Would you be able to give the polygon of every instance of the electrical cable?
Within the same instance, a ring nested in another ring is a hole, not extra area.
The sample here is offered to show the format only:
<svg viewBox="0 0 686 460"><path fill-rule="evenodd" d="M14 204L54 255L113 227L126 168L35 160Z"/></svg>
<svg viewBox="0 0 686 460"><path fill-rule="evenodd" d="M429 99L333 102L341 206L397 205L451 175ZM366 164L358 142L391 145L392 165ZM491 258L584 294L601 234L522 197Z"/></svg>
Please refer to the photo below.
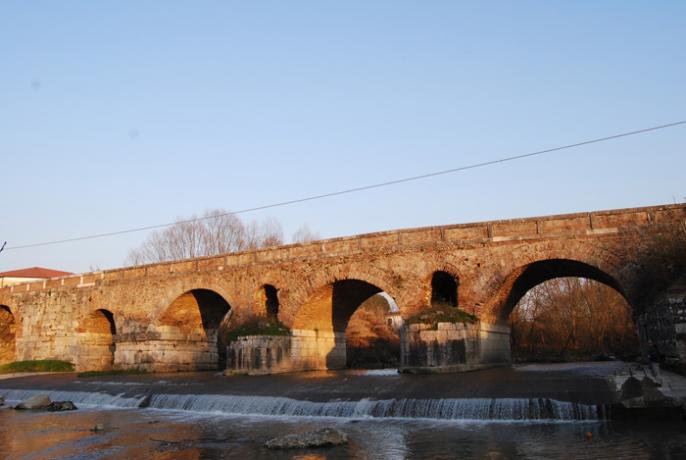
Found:
<svg viewBox="0 0 686 460"><path fill-rule="evenodd" d="M103 233L87 235L50 241L6 247L3 249L6 251L38 247L113 236L163 228L178 224L213 219L229 215L242 214L316 200L374 189L459 172L542 155L583 146L664 129L686 124L686 120L679 121L592 139L546 149L453 168L382 182L346 189L285 201L268 204L215 215L166 223L133 228Z"/></svg>

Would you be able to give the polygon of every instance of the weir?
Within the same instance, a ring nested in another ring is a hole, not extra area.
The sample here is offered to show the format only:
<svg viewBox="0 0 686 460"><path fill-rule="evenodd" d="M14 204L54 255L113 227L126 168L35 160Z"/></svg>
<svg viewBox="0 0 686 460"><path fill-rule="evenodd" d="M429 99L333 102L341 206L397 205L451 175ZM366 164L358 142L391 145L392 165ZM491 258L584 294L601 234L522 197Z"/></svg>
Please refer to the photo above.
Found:
<svg viewBox="0 0 686 460"><path fill-rule="evenodd" d="M317 402L280 397L226 395L195 395L161 394L130 396L123 394L113 395L97 392L48 391L2 389L0 393L8 402L15 403L38 394L46 394L53 400L68 400L91 407L105 407L136 408L142 405L154 409L185 411L209 414L242 415L251 415L277 417L330 417L355 419L364 418L385 418L469 421L554 421L559 422L600 420L603 412L598 406L561 401L547 398L493 398L399 399Z"/></svg>

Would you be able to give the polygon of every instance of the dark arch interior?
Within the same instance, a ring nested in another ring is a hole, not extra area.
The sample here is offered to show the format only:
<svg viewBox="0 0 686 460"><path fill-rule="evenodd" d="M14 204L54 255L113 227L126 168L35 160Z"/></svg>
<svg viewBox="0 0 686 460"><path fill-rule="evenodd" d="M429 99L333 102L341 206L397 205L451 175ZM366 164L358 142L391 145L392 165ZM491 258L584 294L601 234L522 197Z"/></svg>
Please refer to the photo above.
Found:
<svg viewBox="0 0 686 460"><path fill-rule="evenodd" d="M551 279L567 277L585 278L597 281L613 288L625 297L624 293L619 284L614 278L596 267L581 262L565 259L549 259L532 263L521 269L513 283L500 314L499 321L505 322L514 308L528 291L535 286Z"/></svg>
<svg viewBox="0 0 686 460"><path fill-rule="evenodd" d="M16 326L15 319L9 307L0 304L0 364L15 361L16 339Z"/></svg>
<svg viewBox="0 0 686 460"><path fill-rule="evenodd" d="M381 292L371 296L360 304L350 318L345 332L346 340L346 367L362 369L397 368L400 361L400 333L399 312L393 309L394 303L390 297Z"/></svg>
<svg viewBox="0 0 686 460"><path fill-rule="evenodd" d="M268 316L273 317L278 317L279 307L278 293L276 288L272 285L267 284L263 286L264 292L265 302L265 306Z"/></svg>
<svg viewBox="0 0 686 460"><path fill-rule="evenodd" d="M334 283L332 293L332 321L334 331L345 333L346 339L346 367L361 368L373 368L396 367L399 361L400 347L398 330L386 321L390 311L390 304L386 297L378 295L383 292L380 288L364 281L358 280L342 280Z"/></svg>
<svg viewBox="0 0 686 460"><path fill-rule="evenodd" d="M334 332L344 332L350 319L358 307L365 301L382 290L372 284L358 280L341 280L335 282L333 286L332 301L332 320Z"/></svg>
<svg viewBox="0 0 686 460"><path fill-rule="evenodd" d="M222 369L226 362L226 348L228 344L226 339L227 331L226 318L231 309L230 305L220 294L208 289L194 289L183 294L175 299L170 306L162 319L163 324L172 325L191 332L204 332L207 339L210 343L214 342L217 346L218 360L218 366Z"/></svg>
<svg viewBox="0 0 686 460"><path fill-rule="evenodd" d="M437 271L433 273L431 283L431 305L434 307L447 305L453 307L458 307L458 283L455 277L444 271Z"/></svg>
<svg viewBox="0 0 686 460"><path fill-rule="evenodd" d="M202 323L208 337L216 336L216 342L218 357L218 366L220 369L226 367L228 342L226 338L224 319L231 308L227 301L220 295L213 291L204 289L197 289L190 292L195 298L201 315Z"/></svg>
<svg viewBox="0 0 686 460"><path fill-rule="evenodd" d="M209 332L218 330L224 318L231 308L227 301L223 297L212 290L202 289L196 289L191 292L197 303L200 313L204 329Z"/></svg>
<svg viewBox="0 0 686 460"><path fill-rule="evenodd" d="M105 309L100 309L95 312L99 313L104 316L107 321L108 321L109 325L110 335L115 336L117 332L113 313Z"/></svg>

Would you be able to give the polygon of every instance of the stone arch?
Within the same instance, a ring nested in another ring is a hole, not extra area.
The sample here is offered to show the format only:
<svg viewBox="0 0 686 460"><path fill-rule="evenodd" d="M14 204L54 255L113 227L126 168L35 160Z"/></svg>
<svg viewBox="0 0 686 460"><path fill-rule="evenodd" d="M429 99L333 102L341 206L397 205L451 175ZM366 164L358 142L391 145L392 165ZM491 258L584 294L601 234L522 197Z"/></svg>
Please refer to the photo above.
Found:
<svg viewBox="0 0 686 460"><path fill-rule="evenodd" d="M631 307L631 303L619 281L610 274L594 265L588 263L570 259L551 258L535 261L519 267L507 276L490 304L490 308L485 311L481 318L486 321L506 325L507 319L514 308L524 295L535 286L551 279L566 277L575 277L591 279L604 284L614 289L626 299Z"/></svg>
<svg viewBox="0 0 686 460"><path fill-rule="evenodd" d="M11 309L5 305L0 305L0 364L16 361L16 344L17 322Z"/></svg>
<svg viewBox="0 0 686 460"><path fill-rule="evenodd" d="M211 362L222 369L226 362L226 344L225 333L232 308L225 298L212 289L196 288L187 291L176 297L169 305L159 319L158 328L164 339L194 344L197 349L188 354L193 357L194 353L206 354L200 367L212 367ZM192 362L195 358L180 358L185 368L192 369L196 363Z"/></svg>
<svg viewBox="0 0 686 460"><path fill-rule="evenodd" d="M114 358L117 329L114 316L112 312L106 309L98 309L93 311L85 318L80 327L81 337L81 352L78 361L78 367L82 369L99 370L106 370L111 368L114 363Z"/></svg>
<svg viewBox="0 0 686 460"><path fill-rule="evenodd" d="M318 330L325 330L335 332L340 332L344 331L350 316L360 304L372 296L384 290L369 282L352 278L345 279L334 280L318 288L303 305L299 310L293 323L293 328L297 329L314 327Z"/></svg>
<svg viewBox="0 0 686 460"><path fill-rule="evenodd" d="M282 319L295 326L297 320L304 308L311 299L327 286L341 280L360 280L377 287L381 291L385 292L393 298L402 312L404 308L402 285L400 277L392 272L377 268L372 265L365 265L364 268L350 267L328 267L323 270L318 270L313 273L308 273L304 281L298 284L290 291L288 312L283 308L285 314Z"/></svg>
<svg viewBox="0 0 686 460"><path fill-rule="evenodd" d="M350 320L357 309L366 301L377 294L385 292L394 300L391 294L382 288L363 279L351 278L335 279L317 288L299 309L293 321L293 332L294 340L308 343L303 348L316 350L313 356L306 357L311 361L305 368L324 368L333 369L346 367L346 345L345 331Z"/></svg>

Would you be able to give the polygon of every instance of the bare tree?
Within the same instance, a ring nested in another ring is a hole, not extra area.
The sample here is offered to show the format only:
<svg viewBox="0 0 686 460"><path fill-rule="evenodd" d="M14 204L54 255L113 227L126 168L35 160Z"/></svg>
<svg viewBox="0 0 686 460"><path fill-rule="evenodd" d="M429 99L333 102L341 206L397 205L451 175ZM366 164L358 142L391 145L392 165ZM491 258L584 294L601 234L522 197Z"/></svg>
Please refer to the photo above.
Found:
<svg viewBox="0 0 686 460"><path fill-rule="evenodd" d="M514 355L519 358L534 359L586 359L596 355L636 355L638 347L636 327L633 321L630 308L624 298L611 288L593 280L578 278L561 278L545 282L531 289L519 303L510 317L510 323L512 327L512 347Z"/></svg>
<svg viewBox="0 0 686 460"><path fill-rule="evenodd" d="M164 230L154 232L137 248L130 251L126 262L135 265L199 257L278 245L283 243L283 231L280 223L272 218L267 219L261 223L252 221L246 225L238 217L219 209L204 212L201 217L193 216L189 219L181 219L175 224Z"/></svg>
<svg viewBox="0 0 686 460"><path fill-rule="evenodd" d="M305 223L293 234L292 239L292 243L304 243L318 240L320 238L319 234L311 231L308 224Z"/></svg>

